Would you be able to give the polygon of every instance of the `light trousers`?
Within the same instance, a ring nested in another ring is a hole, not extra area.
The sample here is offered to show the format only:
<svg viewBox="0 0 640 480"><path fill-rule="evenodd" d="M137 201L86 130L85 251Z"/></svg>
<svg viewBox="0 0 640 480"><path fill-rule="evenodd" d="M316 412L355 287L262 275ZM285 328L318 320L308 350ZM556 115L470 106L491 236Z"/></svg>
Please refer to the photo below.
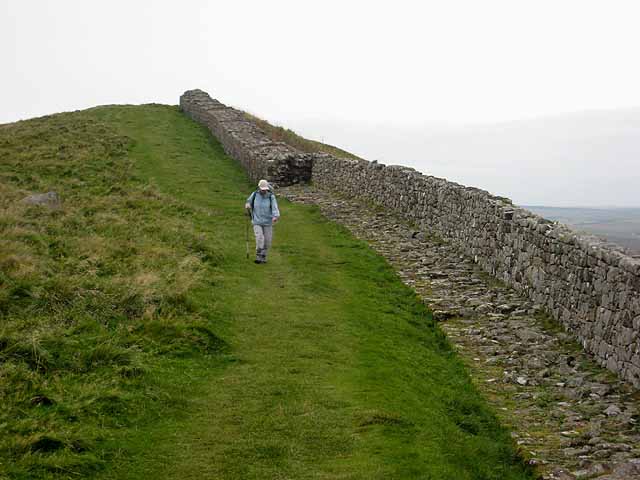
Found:
<svg viewBox="0 0 640 480"><path fill-rule="evenodd" d="M262 225L253 225L254 232L256 241L256 254L261 257L266 257L267 251L270 247L272 243L273 233L273 225L266 226Z"/></svg>

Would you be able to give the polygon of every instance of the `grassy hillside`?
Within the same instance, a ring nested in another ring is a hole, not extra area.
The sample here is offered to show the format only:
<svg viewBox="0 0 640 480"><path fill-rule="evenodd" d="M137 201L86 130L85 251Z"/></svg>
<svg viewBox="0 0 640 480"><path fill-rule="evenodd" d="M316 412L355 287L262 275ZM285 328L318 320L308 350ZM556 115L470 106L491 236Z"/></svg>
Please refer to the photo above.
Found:
<svg viewBox="0 0 640 480"><path fill-rule="evenodd" d="M211 330L205 314L187 296L195 285L202 283L207 266L220 260L220 250L213 239L205 239L190 220L193 208L140 179L134 171L135 141L99 118L109 108L57 115L0 127L0 380L2 472L29 477L48 470L62 472L84 471L101 465L108 455L100 446L123 427L134 425L151 396L163 395L162 389L147 377L157 358L213 353L225 345ZM28 193L54 190L62 197L62 207L54 210L21 202Z"/></svg>
<svg viewBox="0 0 640 480"><path fill-rule="evenodd" d="M208 134L173 107L154 105L135 107L104 107L0 126L0 468L0 478L205 478L238 479L292 478L505 479L530 478L507 435L472 386L462 366L428 312L385 262L365 245L319 215L316 209L280 200L283 220L276 229L274 253L268 265L255 265L245 258L246 219L242 214L243 202L252 187L241 170ZM28 193L58 191L63 206L53 210L20 202Z"/></svg>

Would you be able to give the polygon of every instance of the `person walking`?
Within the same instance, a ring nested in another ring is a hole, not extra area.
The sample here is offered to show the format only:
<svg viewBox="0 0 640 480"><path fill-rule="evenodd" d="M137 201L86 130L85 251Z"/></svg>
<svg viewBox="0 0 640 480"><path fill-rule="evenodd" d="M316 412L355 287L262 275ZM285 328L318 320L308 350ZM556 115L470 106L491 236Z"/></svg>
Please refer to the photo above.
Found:
<svg viewBox="0 0 640 480"><path fill-rule="evenodd" d="M279 220L280 214L276 198L270 187L269 183L264 179L259 181L257 190L252 193L247 199L244 207L251 218L256 241L256 256L255 263L259 264L266 263L267 259L267 253L272 244L273 234L273 225Z"/></svg>

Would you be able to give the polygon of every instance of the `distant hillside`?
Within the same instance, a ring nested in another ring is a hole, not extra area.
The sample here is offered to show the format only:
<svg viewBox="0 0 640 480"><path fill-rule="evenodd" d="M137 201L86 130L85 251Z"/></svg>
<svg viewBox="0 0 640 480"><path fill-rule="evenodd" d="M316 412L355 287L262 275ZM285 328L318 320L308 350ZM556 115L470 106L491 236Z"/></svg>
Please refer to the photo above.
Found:
<svg viewBox="0 0 640 480"><path fill-rule="evenodd" d="M566 224L579 231L601 236L608 240L624 247L634 254L640 254L640 208L570 208L535 206L524 207L546 218Z"/></svg>

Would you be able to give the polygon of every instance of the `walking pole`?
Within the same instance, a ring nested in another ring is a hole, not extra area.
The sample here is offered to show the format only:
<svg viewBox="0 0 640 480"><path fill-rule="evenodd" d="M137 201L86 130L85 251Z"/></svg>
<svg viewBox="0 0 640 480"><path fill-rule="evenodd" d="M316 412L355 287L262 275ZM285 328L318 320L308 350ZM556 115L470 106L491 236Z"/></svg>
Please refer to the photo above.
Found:
<svg viewBox="0 0 640 480"><path fill-rule="evenodd" d="M246 236L246 258L249 259L249 230L250 214L250 210L247 210L247 219L245 231L246 233L245 238Z"/></svg>

